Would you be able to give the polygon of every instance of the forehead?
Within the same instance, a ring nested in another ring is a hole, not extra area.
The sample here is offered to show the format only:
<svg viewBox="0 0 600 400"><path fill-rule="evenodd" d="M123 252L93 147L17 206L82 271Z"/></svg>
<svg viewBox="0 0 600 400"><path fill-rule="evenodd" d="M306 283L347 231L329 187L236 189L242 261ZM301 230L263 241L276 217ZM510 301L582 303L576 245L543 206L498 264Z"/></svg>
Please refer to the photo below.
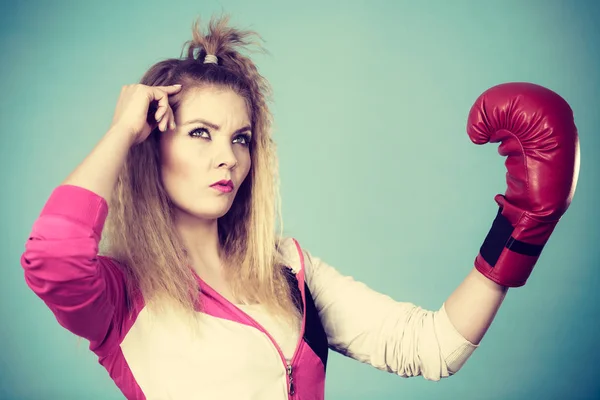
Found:
<svg viewBox="0 0 600 400"><path fill-rule="evenodd" d="M250 120L246 99L241 96L232 90L227 88L211 87L192 88L183 95L175 116L181 121L185 121L198 118L206 119L206 120L219 125L228 123L239 124L249 124Z"/></svg>

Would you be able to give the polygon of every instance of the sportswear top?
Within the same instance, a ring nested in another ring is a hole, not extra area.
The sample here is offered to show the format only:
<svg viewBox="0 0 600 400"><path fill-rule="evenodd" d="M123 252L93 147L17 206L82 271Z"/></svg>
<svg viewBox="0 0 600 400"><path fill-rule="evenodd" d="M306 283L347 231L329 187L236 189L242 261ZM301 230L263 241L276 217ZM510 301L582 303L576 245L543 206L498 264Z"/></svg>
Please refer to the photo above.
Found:
<svg viewBox="0 0 600 400"><path fill-rule="evenodd" d="M107 200L86 189L70 185L60 185L54 189L35 222L21 258L26 282L33 292L43 300L64 328L90 342L90 348L126 398L138 400L148 399L173 400L213 399L308 400L324 398L325 376L329 349L377 368L404 377L421 376L429 380L438 380L456 373L477 347L459 334L450 321L443 305L436 311L425 310L411 303L396 301L339 272L304 249L293 239L285 238L280 249L285 258L292 286L302 308L302 324L299 331L278 325L258 307L234 305L198 278L202 308L197 310L199 318L189 319L177 308L166 304L163 312L150 314L141 297L129 298L121 265L115 260L99 254L99 244L108 209Z"/></svg>

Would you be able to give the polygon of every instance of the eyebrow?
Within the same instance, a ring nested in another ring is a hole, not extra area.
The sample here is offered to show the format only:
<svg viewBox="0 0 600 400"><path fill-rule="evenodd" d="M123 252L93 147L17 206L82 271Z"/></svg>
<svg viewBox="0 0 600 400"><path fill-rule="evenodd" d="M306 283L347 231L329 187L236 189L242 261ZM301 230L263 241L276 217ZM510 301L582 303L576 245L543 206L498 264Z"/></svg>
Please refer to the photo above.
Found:
<svg viewBox="0 0 600 400"><path fill-rule="evenodd" d="M196 118L196 119L189 120L183 123L182 125L187 125L195 123L200 123L207 126L212 129L215 130L220 130L220 126L200 118ZM233 133L235 134L251 130L251 125L247 125L237 130Z"/></svg>

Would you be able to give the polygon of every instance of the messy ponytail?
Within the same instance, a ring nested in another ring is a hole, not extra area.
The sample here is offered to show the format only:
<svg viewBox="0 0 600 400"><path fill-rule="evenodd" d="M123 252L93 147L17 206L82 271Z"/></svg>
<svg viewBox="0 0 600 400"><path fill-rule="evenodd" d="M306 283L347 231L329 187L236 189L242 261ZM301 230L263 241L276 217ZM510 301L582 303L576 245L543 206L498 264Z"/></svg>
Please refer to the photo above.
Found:
<svg viewBox="0 0 600 400"><path fill-rule="evenodd" d="M247 303L261 303L276 315L298 322L299 310L293 299L291 286L288 282L277 247L280 239L281 218L276 151L271 135L272 118L268 105L271 94L270 86L249 57L242 53L255 49L262 51L257 33L229 27L229 17L214 18L209 22L207 32L202 32L199 19L194 23L192 40L186 42L180 58L164 60L152 66L143 76L140 83L152 86L182 84L183 90L169 100L174 113L188 92L198 88L214 86L233 90L245 99L253 129L250 146L251 168L235 199L229 212L218 221L220 242L227 266L226 276L236 298ZM118 259L126 266L130 278L130 290L140 290L147 302L165 295L190 310L196 304L197 288L182 241L174 229L174 207L167 195L160 178L159 141L160 132L156 129L145 142L131 149L114 191L106 227L107 253ZM216 56L216 62L204 63L207 55ZM127 235L134 230L136 235Z"/></svg>

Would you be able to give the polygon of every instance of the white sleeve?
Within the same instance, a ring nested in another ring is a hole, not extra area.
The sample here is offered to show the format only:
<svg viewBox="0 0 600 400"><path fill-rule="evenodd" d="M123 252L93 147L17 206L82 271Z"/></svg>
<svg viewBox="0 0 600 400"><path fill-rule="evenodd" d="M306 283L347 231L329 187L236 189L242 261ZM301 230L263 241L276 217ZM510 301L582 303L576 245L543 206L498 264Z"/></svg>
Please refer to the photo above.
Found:
<svg viewBox="0 0 600 400"><path fill-rule="evenodd" d="M426 379L436 381L456 373L471 355L478 346L467 341L453 326L446 313L444 305L437 311L425 310L411 303L395 301L390 297L377 292L350 277L342 275L329 265L303 251L304 256L306 281L311 293L329 342L329 347L335 351L381 370L391 372L403 377L422 376Z"/></svg>

